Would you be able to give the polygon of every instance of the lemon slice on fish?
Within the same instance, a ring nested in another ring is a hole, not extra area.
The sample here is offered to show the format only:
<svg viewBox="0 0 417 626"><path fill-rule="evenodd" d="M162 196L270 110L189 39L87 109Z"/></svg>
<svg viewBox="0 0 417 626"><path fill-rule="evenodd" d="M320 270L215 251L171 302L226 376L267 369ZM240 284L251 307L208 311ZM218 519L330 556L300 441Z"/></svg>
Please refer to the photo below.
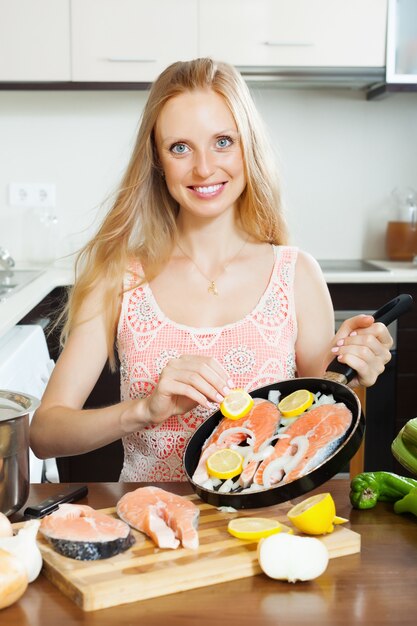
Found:
<svg viewBox="0 0 417 626"><path fill-rule="evenodd" d="M252 540L259 540L274 534L281 532L281 524L275 520L266 518L248 517L243 517L239 518L235 518L229 522L227 530L233 536L241 539Z"/></svg>
<svg viewBox="0 0 417 626"><path fill-rule="evenodd" d="M341 524L349 520L336 516L336 510L334 501L330 493L322 493L310 497L291 508L287 515L294 526L303 533L311 535L319 535L333 532L335 524Z"/></svg>
<svg viewBox="0 0 417 626"><path fill-rule="evenodd" d="M243 456L234 450L226 448L215 452L209 456L206 463L208 474L213 477L221 479L229 479L233 478L241 473L243 468Z"/></svg>
<svg viewBox="0 0 417 626"><path fill-rule="evenodd" d="M284 417L295 417L300 415L312 405L314 400L314 395L310 391L303 389L294 392L282 399L277 405L279 410Z"/></svg>
<svg viewBox="0 0 417 626"><path fill-rule="evenodd" d="M250 394L243 389L238 388L231 391L224 399L220 405L220 411L227 419L237 420L248 414L253 406L254 402Z"/></svg>

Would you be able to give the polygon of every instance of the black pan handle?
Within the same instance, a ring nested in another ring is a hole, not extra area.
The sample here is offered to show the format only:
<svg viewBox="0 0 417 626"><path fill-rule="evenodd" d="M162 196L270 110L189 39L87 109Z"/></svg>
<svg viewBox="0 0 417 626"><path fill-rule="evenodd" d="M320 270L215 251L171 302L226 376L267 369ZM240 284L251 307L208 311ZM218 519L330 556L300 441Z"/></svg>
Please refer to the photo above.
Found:
<svg viewBox="0 0 417 626"><path fill-rule="evenodd" d="M400 317L401 315L410 311L413 305L413 299L411 295L407 294L401 294L385 304L374 313L373 316L375 321L388 325ZM326 374L326 378L336 378L331 375L339 375L344 379L340 380L345 384L351 381L356 375L356 371L349 366L338 361L336 357L328 366Z"/></svg>

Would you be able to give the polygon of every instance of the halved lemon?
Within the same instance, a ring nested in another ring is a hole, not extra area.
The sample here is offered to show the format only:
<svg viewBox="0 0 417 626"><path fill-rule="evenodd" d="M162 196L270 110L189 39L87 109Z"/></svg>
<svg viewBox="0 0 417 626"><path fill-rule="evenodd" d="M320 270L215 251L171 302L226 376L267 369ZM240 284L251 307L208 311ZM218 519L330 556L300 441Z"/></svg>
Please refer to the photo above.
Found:
<svg viewBox="0 0 417 626"><path fill-rule="evenodd" d="M234 420L239 419L247 415L253 406L254 402L249 393L242 389L237 388L231 391L224 399L220 405L220 411L225 417Z"/></svg>
<svg viewBox="0 0 417 626"><path fill-rule="evenodd" d="M311 535L318 535L330 533L334 530L334 524L341 524L349 520L336 516L336 510L334 501L330 493L322 493L310 497L291 508L287 515L292 524L303 533Z"/></svg>
<svg viewBox="0 0 417 626"><path fill-rule="evenodd" d="M233 478L241 473L243 468L243 456L234 450L226 448L215 452L209 456L206 462L208 474L216 478L223 479L228 479Z"/></svg>
<svg viewBox="0 0 417 626"><path fill-rule="evenodd" d="M300 415L310 407L314 400L314 395L310 391L303 389L294 392L282 399L277 405L279 410L284 417L295 417Z"/></svg>
<svg viewBox="0 0 417 626"><path fill-rule="evenodd" d="M243 517L239 518L236 518L230 521L227 528L229 533L235 537L248 540L258 540L280 532L281 530L281 526L279 522L273 519L252 517Z"/></svg>

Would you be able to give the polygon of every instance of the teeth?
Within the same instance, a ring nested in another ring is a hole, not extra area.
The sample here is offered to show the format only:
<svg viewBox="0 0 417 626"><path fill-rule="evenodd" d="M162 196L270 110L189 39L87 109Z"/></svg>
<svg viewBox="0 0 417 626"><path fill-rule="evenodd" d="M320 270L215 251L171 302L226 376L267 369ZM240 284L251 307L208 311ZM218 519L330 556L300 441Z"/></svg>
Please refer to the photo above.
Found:
<svg viewBox="0 0 417 626"><path fill-rule="evenodd" d="M204 187L194 187L194 188L198 193L207 194L212 193L216 191L221 188L222 184L215 184L217 185L213 185Z"/></svg>

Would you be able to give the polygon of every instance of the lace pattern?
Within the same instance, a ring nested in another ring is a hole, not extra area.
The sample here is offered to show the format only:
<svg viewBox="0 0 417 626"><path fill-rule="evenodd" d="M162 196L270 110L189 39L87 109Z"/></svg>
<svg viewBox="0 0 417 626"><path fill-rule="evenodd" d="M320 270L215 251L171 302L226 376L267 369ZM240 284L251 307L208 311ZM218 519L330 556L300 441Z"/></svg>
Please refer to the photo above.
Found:
<svg viewBox="0 0 417 626"><path fill-rule="evenodd" d="M147 283L135 288L132 279L127 276L125 285L128 289L124 295L118 329L118 348L121 367L121 400L145 397L152 392L164 367L169 360L184 354L208 354L218 359L230 374L236 385L250 391L295 375L295 354L294 349L297 331L293 293L294 272L297 255L297 248L285 246L274 246L275 262L269 283L263 295L253 311L240 321L222 327L199 329L179 325L168 319L159 308ZM218 405L213 404L212 409L200 406L183 415L170 418L160 425L151 427L124 437L124 462L120 480L128 482L144 481L161 482L185 480L182 458L187 442L197 427L217 409Z"/></svg>

